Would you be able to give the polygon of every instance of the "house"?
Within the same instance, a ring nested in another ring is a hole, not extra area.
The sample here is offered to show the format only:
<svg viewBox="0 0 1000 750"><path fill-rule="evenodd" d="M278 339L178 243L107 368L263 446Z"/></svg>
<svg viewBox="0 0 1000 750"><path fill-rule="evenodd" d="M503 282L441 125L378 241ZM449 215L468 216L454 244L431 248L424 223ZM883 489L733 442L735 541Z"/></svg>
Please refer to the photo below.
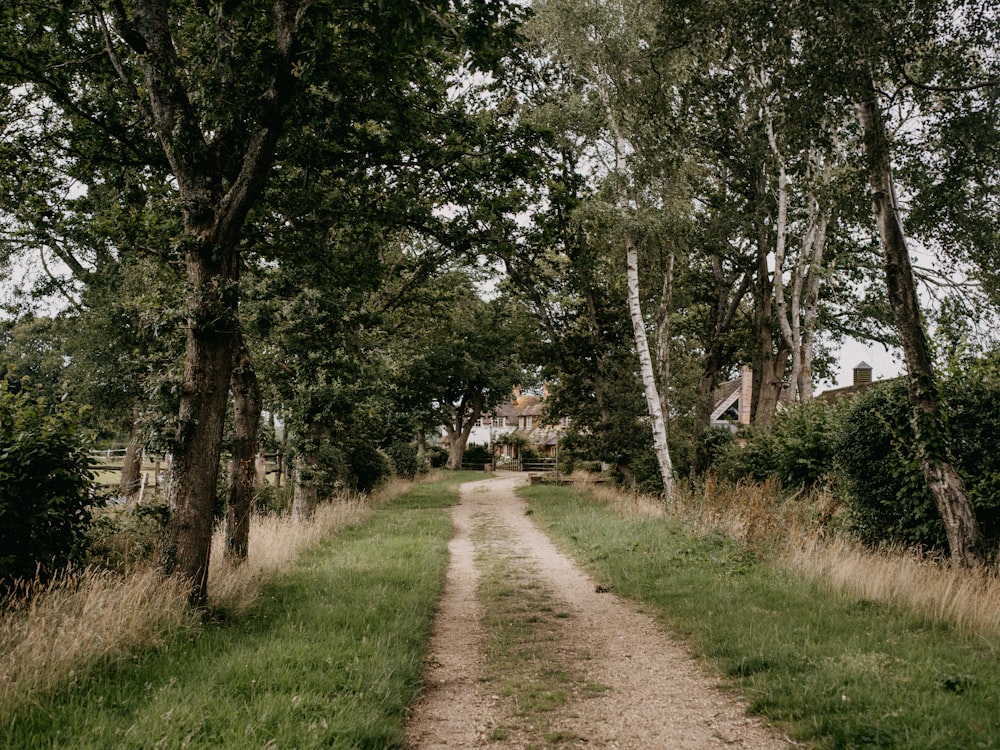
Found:
<svg viewBox="0 0 1000 750"><path fill-rule="evenodd" d="M511 400L497 406L489 413L482 416L473 427L468 440L468 445L483 445L492 447L496 455L512 459L520 458L520 446L528 445L541 457L556 457L559 437L568 424L568 419L564 419L556 426L543 424L544 395L522 394L520 389L516 388Z"/></svg>
<svg viewBox="0 0 1000 750"><path fill-rule="evenodd" d="M735 431L738 425L749 425L751 416L751 401L753 392L752 383L752 369L748 366L744 365L741 369L739 377L721 384L716 390L716 400L710 416L710 426L725 427Z"/></svg>
<svg viewBox="0 0 1000 750"><path fill-rule="evenodd" d="M753 382L752 371L749 366L742 366L739 377L721 384L716 390L716 399L710 418L710 426L723 427L735 431L741 425L749 425L751 417L751 402L753 394ZM828 390L818 394L813 398L824 401L833 401L852 396L871 386L873 369L870 365L862 361L853 369L853 383L849 386ZM784 408L790 401L790 392L786 387L779 398L778 409Z"/></svg>

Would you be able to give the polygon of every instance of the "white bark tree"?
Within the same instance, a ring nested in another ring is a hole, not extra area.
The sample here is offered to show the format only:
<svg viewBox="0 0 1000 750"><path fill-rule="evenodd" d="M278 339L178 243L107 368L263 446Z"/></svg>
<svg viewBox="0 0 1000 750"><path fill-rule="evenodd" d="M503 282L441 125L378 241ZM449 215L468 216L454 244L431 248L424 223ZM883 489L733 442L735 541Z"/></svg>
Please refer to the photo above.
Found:
<svg viewBox="0 0 1000 750"><path fill-rule="evenodd" d="M811 148L806 156L808 167L802 199L806 203L805 216L800 226L801 238L798 248L790 249L791 232L788 219L790 190L786 160L775 134L772 117L768 116L767 127L768 141L777 166L777 208L775 224L774 279L775 310L782 338L791 355L790 387L792 399L798 401L810 401L813 394L812 363L821 284L824 277L824 255L832 211L828 201L821 195L832 183L832 168L830 159L817 148Z"/></svg>

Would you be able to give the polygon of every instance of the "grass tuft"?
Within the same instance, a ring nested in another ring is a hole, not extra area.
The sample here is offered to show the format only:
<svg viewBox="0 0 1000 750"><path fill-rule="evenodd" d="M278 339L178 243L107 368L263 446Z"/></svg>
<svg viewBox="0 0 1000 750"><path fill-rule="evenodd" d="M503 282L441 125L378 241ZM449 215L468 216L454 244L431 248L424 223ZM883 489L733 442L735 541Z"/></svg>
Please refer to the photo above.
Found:
<svg viewBox="0 0 1000 750"><path fill-rule="evenodd" d="M70 571L6 612L0 621L0 714L7 714L33 702L39 695L74 683L96 664L120 662L135 650L161 645L196 629L200 617L187 606L187 590L177 582L165 579L156 570L144 569L123 578L110 572L90 568L78 573Z"/></svg>

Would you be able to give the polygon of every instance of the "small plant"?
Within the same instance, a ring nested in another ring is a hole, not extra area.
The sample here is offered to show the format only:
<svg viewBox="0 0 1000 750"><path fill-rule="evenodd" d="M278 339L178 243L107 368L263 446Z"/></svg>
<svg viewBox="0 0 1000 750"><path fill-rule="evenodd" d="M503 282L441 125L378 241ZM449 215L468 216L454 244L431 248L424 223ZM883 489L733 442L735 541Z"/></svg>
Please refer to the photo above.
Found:
<svg viewBox="0 0 1000 750"><path fill-rule="evenodd" d="M389 447L386 452L392 462L396 475L406 479L413 479L424 470L418 457L416 445L411 443L397 442Z"/></svg>

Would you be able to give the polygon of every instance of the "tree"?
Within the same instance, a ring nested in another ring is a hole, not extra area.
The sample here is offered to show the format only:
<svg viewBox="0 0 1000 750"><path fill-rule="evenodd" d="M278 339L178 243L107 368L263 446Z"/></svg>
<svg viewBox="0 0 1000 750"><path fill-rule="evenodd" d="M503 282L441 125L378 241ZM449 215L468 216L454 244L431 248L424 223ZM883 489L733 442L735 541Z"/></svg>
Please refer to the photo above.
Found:
<svg viewBox="0 0 1000 750"><path fill-rule="evenodd" d="M289 122L294 119L302 154L310 150L304 142L344 138L344 133L378 124L354 119L364 103L396 103L415 71L450 71L436 50L462 48L472 41L487 60L495 50L494 27L508 22L504 6L479 1L455 10L446 3L310 3L299 0L259 2L209 11L194 5L177 6L161 0L130 0L108 4L72 2L55 7L41 1L5 11L1 76L9 100L17 100L46 137L49 114L70 125L65 153L43 152L42 159L69 159L82 153L94 164L122 158L136 168L170 174L169 204L182 225L172 250L185 271L187 338L173 453L174 459L162 564L166 571L182 575L190 582L192 603L205 602L214 494L239 325L238 304L243 232L254 207L259 205ZM359 162L368 155L346 154Z"/></svg>
<svg viewBox="0 0 1000 750"><path fill-rule="evenodd" d="M647 215L664 210L682 188L668 186L684 184L676 169L675 151L664 147L663 139L655 136L644 115L660 125L670 123L671 79L659 66L669 68L672 60L654 60L649 44L655 35L652 13L646 4L590 3L565 3L555 0L539 5L534 35L538 58L556 61L554 67L567 83L565 95L580 109L587 112L587 118L570 126L577 138L590 146L589 156L599 166L598 180L603 180L603 192L592 197L593 211L605 210L617 217L612 229L624 256L628 310L653 444L664 490L669 496L673 490L673 468L667 441L666 402L668 383L659 379L669 373L670 303L673 286L673 254L669 239L663 242L664 270L654 288L663 292L655 319L659 325L656 366L651 353L643 311L637 226ZM650 98L655 104L647 108L638 103ZM640 174L647 184L636 182Z"/></svg>
<svg viewBox="0 0 1000 750"><path fill-rule="evenodd" d="M856 109L861 130L855 161L861 174L865 174L881 247L885 284L906 361L917 441L926 480L948 529L952 560L959 565L973 564L977 557L975 549L979 536L965 490L949 459L949 439L922 320L893 177L893 141L888 134L880 90L887 87L918 111L925 127L932 123L934 106L924 108L911 83L913 70L931 71L932 77L947 69L946 79L967 77L981 55L966 42L963 28L976 35L980 26L995 27L995 12L966 16L969 4L944 0L926 0L918 3L864 2L819 11L811 4L792 1L765 7L752 4L710 3L687 15L667 14L667 26L683 37L719 34L720 20L731 30L725 34L743 58L752 60L775 81L780 81L802 112L812 112L817 122L837 110Z"/></svg>
<svg viewBox="0 0 1000 750"><path fill-rule="evenodd" d="M914 421L914 434L927 487L933 496L945 527L952 561L960 566L971 566L978 561L981 533L966 488L952 461L935 372L924 328L911 264L893 181L888 140L874 84L857 104L858 117L861 123L874 212L883 248L886 280L890 300L896 319L906 363Z"/></svg>
<svg viewBox="0 0 1000 750"><path fill-rule="evenodd" d="M509 300L501 296L488 302L479 298L466 280L457 275L450 275L453 289L438 310L412 321L419 324L419 329L406 328L409 338L398 354L409 362L402 371L402 389L409 395L414 412L424 415L421 427L431 430L443 425L449 444L447 468L460 470L469 435L477 420L497 405L510 399L516 385L526 385L527 373L518 354L527 331Z"/></svg>

